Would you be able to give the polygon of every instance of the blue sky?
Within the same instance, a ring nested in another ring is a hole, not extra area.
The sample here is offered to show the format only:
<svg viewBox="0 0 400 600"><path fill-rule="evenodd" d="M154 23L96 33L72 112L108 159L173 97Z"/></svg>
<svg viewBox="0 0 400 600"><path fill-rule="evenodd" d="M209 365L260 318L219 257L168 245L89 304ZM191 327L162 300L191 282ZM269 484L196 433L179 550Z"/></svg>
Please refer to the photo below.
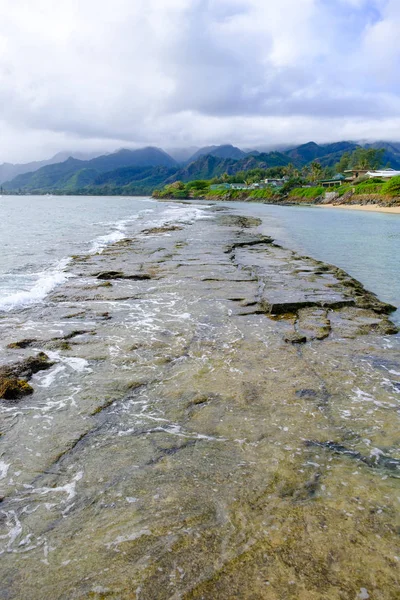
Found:
<svg viewBox="0 0 400 600"><path fill-rule="evenodd" d="M0 149L0 161L15 161L41 158L60 150L111 150L123 146L159 145L166 148L231 142L244 148L315 141L400 139L400 83L398 73L400 62L400 0L178 0L57 0L1 0L0 46L0 133L3 143Z"/></svg>

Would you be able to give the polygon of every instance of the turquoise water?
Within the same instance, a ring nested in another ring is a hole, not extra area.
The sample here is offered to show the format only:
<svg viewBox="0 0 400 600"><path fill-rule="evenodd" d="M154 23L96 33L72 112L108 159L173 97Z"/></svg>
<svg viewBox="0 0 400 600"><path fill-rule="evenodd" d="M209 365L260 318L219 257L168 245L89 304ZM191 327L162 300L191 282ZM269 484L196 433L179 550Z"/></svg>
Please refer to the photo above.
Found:
<svg viewBox="0 0 400 600"><path fill-rule="evenodd" d="M377 294L380 299L400 307L400 215L395 214L314 207L298 207L276 206L252 203L228 203L242 213L257 216L263 219L263 228L266 233L273 236L278 242L299 252L341 267L354 277L363 283L366 288ZM400 310L393 317L400 322Z"/></svg>

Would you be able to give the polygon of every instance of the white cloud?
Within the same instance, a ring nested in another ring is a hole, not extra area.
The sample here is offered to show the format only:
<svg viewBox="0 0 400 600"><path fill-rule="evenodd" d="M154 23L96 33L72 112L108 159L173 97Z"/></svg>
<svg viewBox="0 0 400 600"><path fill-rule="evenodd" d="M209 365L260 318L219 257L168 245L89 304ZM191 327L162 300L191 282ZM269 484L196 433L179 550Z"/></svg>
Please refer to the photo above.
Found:
<svg viewBox="0 0 400 600"><path fill-rule="evenodd" d="M0 160L25 160L37 158L62 149L111 149L119 146L153 144L166 146L231 142L245 146L258 144L348 138L387 137L400 139L399 85L395 71L400 59L396 37L400 24L400 3L396 0L285 0L275 3L257 0L115 0L0 0L0 131L3 143L0 152Z"/></svg>

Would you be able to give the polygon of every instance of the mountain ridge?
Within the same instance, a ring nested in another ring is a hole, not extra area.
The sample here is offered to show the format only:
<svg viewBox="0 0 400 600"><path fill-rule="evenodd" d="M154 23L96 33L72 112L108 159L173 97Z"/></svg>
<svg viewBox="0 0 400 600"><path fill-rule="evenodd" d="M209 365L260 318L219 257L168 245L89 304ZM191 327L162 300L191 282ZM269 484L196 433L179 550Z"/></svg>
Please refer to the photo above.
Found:
<svg viewBox="0 0 400 600"><path fill-rule="evenodd" d="M84 161L71 157L63 162L44 166L33 172L21 174L12 180L4 183L2 187L6 191L26 193L85 193L103 193L106 189L110 193L150 193L160 186L178 181L187 182L198 179L211 179L253 169L266 169L274 167L283 167L291 164L299 170L314 161L319 162L322 167L332 167L338 162L345 152L350 153L361 146L355 142L344 141L321 145L311 142L282 151L260 152L256 150L246 153L231 145L210 146L212 154L201 154L194 160L190 160L185 164L179 163L162 149L151 146L137 150L121 149L115 152ZM400 169L400 143L383 141L364 145L364 147L384 148L383 164L390 163L393 168ZM241 158L235 158L223 156L232 153L238 157L237 149Z"/></svg>

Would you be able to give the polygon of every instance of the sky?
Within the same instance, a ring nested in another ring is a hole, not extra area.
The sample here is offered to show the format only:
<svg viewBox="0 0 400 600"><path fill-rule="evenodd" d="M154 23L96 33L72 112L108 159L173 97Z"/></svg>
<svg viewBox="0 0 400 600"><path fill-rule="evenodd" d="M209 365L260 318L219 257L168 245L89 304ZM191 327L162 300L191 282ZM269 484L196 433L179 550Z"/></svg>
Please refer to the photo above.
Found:
<svg viewBox="0 0 400 600"><path fill-rule="evenodd" d="M112 0L0 0L0 161L19 162L46 158L59 151L110 151L123 147L159 146L165 148L230 143L242 148L345 140L400 140L400 0Z"/></svg>

